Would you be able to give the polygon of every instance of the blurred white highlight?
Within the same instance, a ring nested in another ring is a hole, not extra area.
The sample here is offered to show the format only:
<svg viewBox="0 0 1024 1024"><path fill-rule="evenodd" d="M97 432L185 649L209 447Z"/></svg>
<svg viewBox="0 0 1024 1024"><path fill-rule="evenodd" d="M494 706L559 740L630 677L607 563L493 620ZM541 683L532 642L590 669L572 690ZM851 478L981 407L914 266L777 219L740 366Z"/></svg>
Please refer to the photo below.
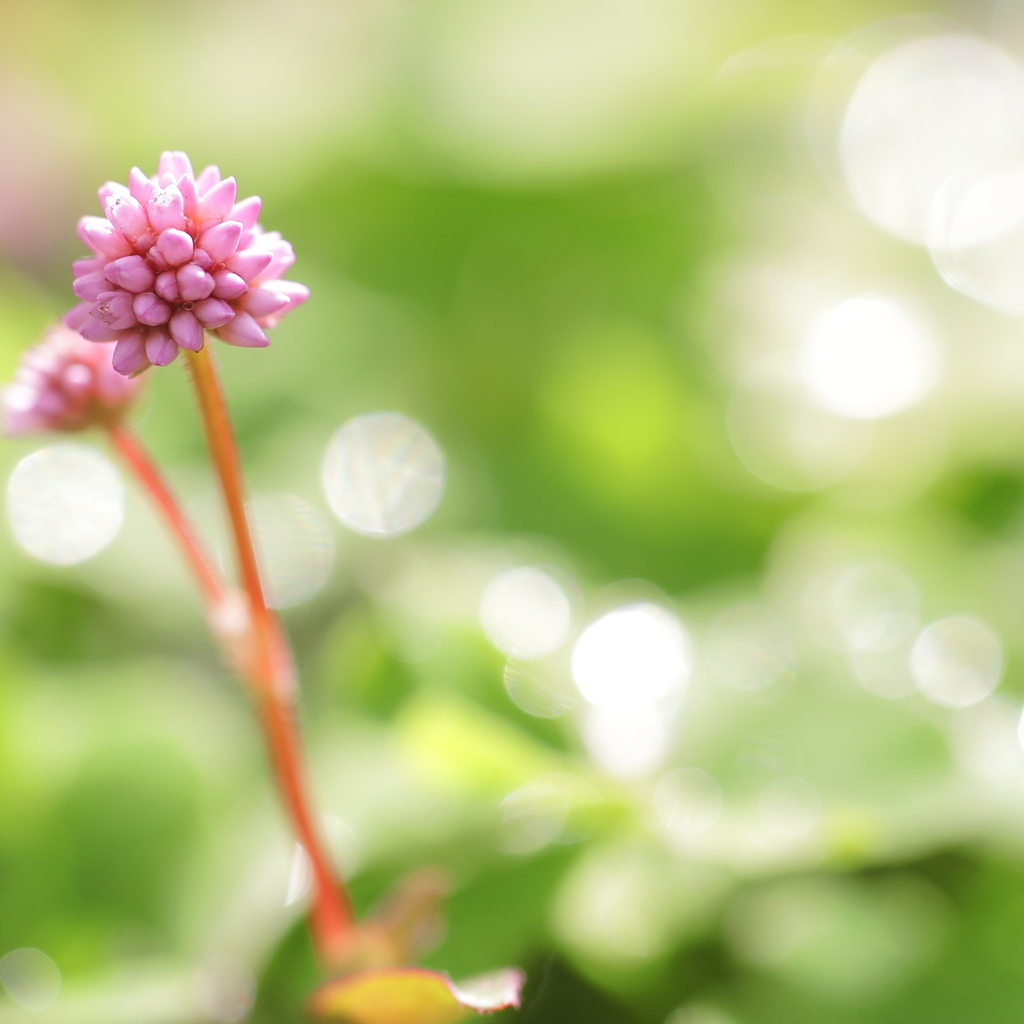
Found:
<svg viewBox="0 0 1024 1024"><path fill-rule="evenodd" d="M665 608L645 602L628 605L609 613L587 627L574 646L571 665L573 679L583 696L593 705L604 710L623 711L648 709L679 691L688 680L692 665L691 645L688 635L677 618Z"/></svg>
<svg viewBox="0 0 1024 1024"><path fill-rule="evenodd" d="M740 690L758 690L791 673L794 659L793 645L785 624L767 608L752 602L734 606L723 611L713 620L707 633L705 655L712 672L722 683Z"/></svg>
<svg viewBox="0 0 1024 1024"><path fill-rule="evenodd" d="M71 565L92 557L110 544L121 528L124 512L124 487L117 469L104 455L94 448L75 442L64 442L38 451L21 460L10 475L7 490L7 512L12 532L19 545L30 555L42 561L57 565Z"/></svg>
<svg viewBox="0 0 1024 1024"><path fill-rule="evenodd" d="M710 774L693 767L682 767L669 772L659 780L654 790L653 801L656 814L663 825L671 831L681 833L699 832L708 828L718 820L723 806L723 795L720 786Z"/></svg>
<svg viewBox="0 0 1024 1024"><path fill-rule="evenodd" d="M325 452L321 470L322 485L331 508L342 522L353 531L371 536L390 537L404 533L418 526L434 512L443 497L445 474L444 457L434 440L418 423L398 413L369 413L350 420L334 434Z"/></svg>
<svg viewBox="0 0 1024 1024"><path fill-rule="evenodd" d="M904 572L890 563L878 561L859 566L843 571L836 581L830 596L829 609L831 619L845 646L851 651L882 651L890 649L911 636L918 625L918 595L914 584Z"/></svg>
<svg viewBox="0 0 1024 1024"><path fill-rule="evenodd" d="M1024 269L1024 166L1018 165L974 168L946 182L932 206L928 226L928 242L936 267L950 286L998 311L1024 317L1024 295L1019 285Z"/></svg>
<svg viewBox="0 0 1024 1024"><path fill-rule="evenodd" d="M284 906L290 906L302 899L310 890L312 882L312 865L308 854L305 849L300 843L295 842L288 877Z"/></svg>
<svg viewBox="0 0 1024 1024"><path fill-rule="evenodd" d="M868 451L872 434L871 421L838 416L827 410L809 396L795 361L785 352L760 359L748 367L736 385L727 412L727 430L737 455L751 473L773 486L798 491L818 489L837 482L855 469Z"/></svg>
<svg viewBox="0 0 1024 1024"><path fill-rule="evenodd" d="M38 949L24 948L7 953L0 961L0 980L9 997L20 1006L29 1011L36 1012L43 1010L54 1002L60 992L61 978L59 969L52 959Z"/></svg>
<svg viewBox="0 0 1024 1024"><path fill-rule="evenodd" d="M502 802L502 825L499 844L503 852L520 855L533 853L554 842L572 842L583 838L583 833L568 831L567 824L570 812L581 805L599 803L602 799L595 789L581 778L567 773L553 773L535 779L511 793Z"/></svg>
<svg viewBox="0 0 1024 1024"><path fill-rule="evenodd" d="M641 778L657 768L663 761L669 750L669 722L664 714L649 708L608 710L594 707L587 709L581 728L581 735L588 753L597 766L610 776L623 779Z"/></svg>
<svg viewBox="0 0 1024 1024"><path fill-rule="evenodd" d="M993 631L984 623L973 617L960 615L944 618L932 623L922 630L915 641L910 653L910 669L918 689L931 701L948 707L962 708L979 702L995 689L1002 675L1003 659L1001 643Z"/></svg>
<svg viewBox="0 0 1024 1024"><path fill-rule="evenodd" d="M558 681L539 672L538 667L509 660L506 665L503 677L506 690L512 700L520 709L533 716L544 718L555 718L560 716L572 706L573 702L570 695L564 692Z"/></svg>
<svg viewBox="0 0 1024 1024"><path fill-rule="evenodd" d="M895 298L868 293L847 300L825 311L813 323L802 345L800 361L801 376L812 398L831 413L855 419L874 419L894 414L916 403L930 391L936 379L938 366L938 348L932 332L905 304Z"/></svg>
<svg viewBox="0 0 1024 1024"><path fill-rule="evenodd" d="M891 50L874 63L860 81L848 106L840 138L840 154L847 183L858 205L869 218L895 234L916 242L926 241L931 206L945 182L971 166L1005 162L1024 152L1024 71L1006 52L983 40L962 35L945 35L917 40Z"/></svg>
<svg viewBox="0 0 1024 1024"><path fill-rule="evenodd" d="M492 580L482 595L479 612L482 628L494 646L505 653L524 660L541 658L555 650L564 642L571 624L571 608L568 598L555 580L538 568L522 567L503 572Z"/></svg>
<svg viewBox="0 0 1024 1024"><path fill-rule="evenodd" d="M805 780L796 776L784 776L773 780L764 787L758 799L758 814L765 827L773 834L786 839L802 837L815 829L819 822L822 811L820 798L816 790Z"/></svg>
<svg viewBox="0 0 1024 1024"><path fill-rule="evenodd" d="M327 583L334 563L335 549L331 531L318 512L299 498L289 495L257 497L248 504L248 513L259 560L262 582L267 604L274 608L292 607L309 599Z"/></svg>

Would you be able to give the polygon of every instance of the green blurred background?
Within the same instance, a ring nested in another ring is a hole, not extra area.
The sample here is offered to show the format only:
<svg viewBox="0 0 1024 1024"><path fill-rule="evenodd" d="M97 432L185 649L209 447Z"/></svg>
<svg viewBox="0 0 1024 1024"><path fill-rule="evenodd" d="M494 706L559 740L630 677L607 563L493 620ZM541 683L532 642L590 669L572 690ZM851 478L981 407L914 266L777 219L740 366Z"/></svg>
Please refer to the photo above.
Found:
<svg viewBox="0 0 1024 1024"><path fill-rule="evenodd" d="M427 962L459 977L516 962L528 971L522 1022L757 1024L1015 1022L1024 1010L1024 754L1016 737L1024 688L1024 340L1019 320L949 288L924 248L883 229L845 182L836 142L853 88L880 53L935 33L968 33L1024 56L1024 19L1015 4L645 0L318 0L159 4L138 0L0 5L0 370L9 379L23 350L69 305L76 218L96 210L95 187L137 165L152 174L161 149L182 149L264 197L262 224L291 240L312 299L278 326L267 351L217 349L254 496L294 495L313 522L315 593L283 611L303 677L302 712L317 796L361 909L417 864L443 864L453 880L446 937ZM123 529L102 553L69 568L44 564L0 537L0 954L30 948L60 971L60 995L33 1013L8 960L0 1022L140 1024L302 1020L301 1000L318 977L301 920L302 884L246 700L217 660L191 584L131 482ZM846 418L749 373L798 350L818 310L866 292L901 296L929 326L939 353L935 383L891 416ZM319 469L330 435L353 416L384 409L409 415L435 438L448 464L444 502L418 530L388 540L357 536L330 514ZM689 639L692 669L680 700L657 707L658 722L599 724L570 678L572 646L588 622L636 601L672 610ZM152 374L136 423L215 545L219 517L191 397L179 365ZM509 661L480 625L480 598L497 574L539 565L570 600L572 627L550 655ZM998 655L960 651L985 693L947 708L908 667L920 629L951 615L971 616ZM3 475L50 438L0 448ZM714 821L687 819L709 780Z"/></svg>

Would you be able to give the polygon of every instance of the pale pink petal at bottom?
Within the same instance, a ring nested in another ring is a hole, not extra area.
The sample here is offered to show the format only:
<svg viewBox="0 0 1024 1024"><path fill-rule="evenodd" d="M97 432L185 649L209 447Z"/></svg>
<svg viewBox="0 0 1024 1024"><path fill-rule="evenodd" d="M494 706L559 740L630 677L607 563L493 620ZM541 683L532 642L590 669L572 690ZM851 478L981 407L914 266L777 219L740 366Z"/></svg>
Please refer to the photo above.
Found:
<svg viewBox="0 0 1024 1024"><path fill-rule="evenodd" d="M141 331L129 331L123 333L117 343L112 356L112 366L120 374L127 376L140 372L149 366L150 362L146 355L143 336Z"/></svg>
<svg viewBox="0 0 1024 1024"><path fill-rule="evenodd" d="M482 1014L519 1006L521 989L525 980L523 972L516 968L508 968L475 977L456 984L446 974L421 968L410 967L363 970L328 982L314 992L309 1003L309 1011L315 1018L355 1024L456 1024L474 1012Z"/></svg>

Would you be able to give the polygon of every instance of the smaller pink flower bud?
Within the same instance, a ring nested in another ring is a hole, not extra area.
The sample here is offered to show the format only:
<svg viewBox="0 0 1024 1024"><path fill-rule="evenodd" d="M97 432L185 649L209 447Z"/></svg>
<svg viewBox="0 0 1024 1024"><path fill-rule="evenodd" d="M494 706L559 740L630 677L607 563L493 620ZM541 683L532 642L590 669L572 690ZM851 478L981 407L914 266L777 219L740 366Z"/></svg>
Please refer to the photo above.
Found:
<svg viewBox="0 0 1024 1024"><path fill-rule="evenodd" d="M4 433L10 436L27 434L45 430L77 431L95 424L119 420L137 393L140 382L122 375L112 365L113 343L99 344L85 340L77 332L58 324L48 330L40 343L25 353L14 383L0 390L0 412Z"/></svg>
<svg viewBox="0 0 1024 1024"><path fill-rule="evenodd" d="M135 296L132 302L133 312L139 323L149 326L157 326L167 323L171 315L171 306L151 292L145 292Z"/></svg>
<svg viewBox="0 0 1024 1024"><path fill-rule="evenodd" d="M179 296L176 276L176 272L172 270L166 270L158 275L157 275L154 289L157 294L166 301L172 303L179 301Z"/></svg>
<svg viewBox="0 0 1024 1024"><path fill-rule="evenodd" d="M228 269L249 283L268 267L273 257L271 253L252 249L234 254L225 264Z"/></svg>
<svg viewBox="0 0 1024 1024"><path fill-rule="evenodd" d="M132 296L122 290L101 292L89 312L92 317L114 330L122 330L134 326L136 321L132 309Z"/></svg>
<svg viewBox="0 0 1024 1024"><path fill-rule="evenodd" d="M225 301L213 298L209 298L196 304L194 310L196 316L206 329L216 329L228 323L235 315L234 309Z"/></svg>
<svg viewBox="0 0 1024 1024"><path fill-rule="evenodd" d="M260 196L251 196L235 204L230 213L230 219L241 223L245 229L250 230L256 226L261 208L262 202Z"/></svg>
<svg viewBox="0 0 1024 1024"><path fill-rule="evenodd" d="M170 334L177 344L192 351L199 351L203 345L203 327L193 312L185 309L180 309L172 315L169 325Z"/></svg>
<svg viewBox="0 0 1024 1024"><path fill-rule="evenodd" d="M147 332L145 343L145 354L150 363L157 366L163 366L168 365L176 359L179 351L178 345L173 339L168 331L164 327L159 327Z"/></svg>
<svg viewBox="0 0 1024 1024"><path fill-rule="evenodd" d="M133 167L129 173L128 190L132 197L145 206L148 205L148 201L155 187L155 183L149 178L137 167Z"/></svg>
<svg viewBox="0 0 1024 1024"><path fill-rule="evenodd" d="M135 254L113 261L106 266L105 275L110 282L127 291L133 293L148 291L154 286L155 276L146 260L140 255Z"/></svg>
<svg viewBox="0 0 1024 1024"><path fill-rule="evenodd" d="M163 151L158 163L157 176L161 177L165 174L170 174L175 181L186 175L194 177L192 166L187 154L181 151Z"/></svg>
<svg viewBox="0 0 1024 1024"><path fill-rule="evenodd" d="M198 223L204 223L211 220L222 221L228 216L235 202L236 194L236 182L234 177L228 177L211 188L206 193L201 195L197 217Z"/></svg>
<svg viewBox="0 0 1024 1024"><path fill-rule="evenodd" d="M129 238L137 238L145 234L150 230L150 226L145 207L129 194L112 197L105 206L107 218L119 231Z"/></svg>
<svg viewBox="0 0 1024 1024"><path fill-rule="evenodd" d="M251 289L238 301L237 306L252 316L256 320L278 312L286 307L289 301L288 296L270 288L257 287Z"/></svg>
<svg viewBox="0 0 1024 1024"><path fill-rule="evenodd" d="M104 218L87 216L80 219L78 227L78 235L85 244L96 253L109 259L114 259L131 254L133 250L129 241Z"/></svg>
<svg viewBox="0 0 1024 1024"><path fill-rule="evenodd" d="M215 287L213 294L216 298L227 300L234 300L245 294L249 287L243 278L225 268L213 272Z"/></svg>
<svg viewBox="0 0 1024 1024"><path fill-rule="evenodd" d="M215 263L223 263L235 254L244 226L239 222L231 220L216 225L207 229L200 235L198 243L201 248L206 251Z"/></svg>
<svg viewBox="0 0 1024 1024"><path fill-rule="evenodd" d="M241 347L265 347L270 344L269 340L251 315L245 312L238 312L230 322L216 330L217 336L227 343Z"/></svg>
<svg viewBox="0 0 1024 1024"><path fill-rule="evenodd" d="M94 303L102 292L110 291L110 284L104 271L95 271L88 274L77 277L73 283L73 291L77 298Z"/></svg>
<svg viewBox="0 0 1024 1024"><path fill-rule="evenodd" d="M208 298L213 292L215 285L213 277L194 263L190 263L178 269L176 276L178 291L181 299L185 301L198 301Z"/></svg>
<svg viewBox="0 0 1024 1024"><path fill-rule="evenodd" d="M117 342L112 358L112 366L118 374L132 377L149 367L150 362L146 355L145 346L145 337L141 329L133 329L122 333Z"/></svg>
<svg viewBox="0 0 1024 1024"><path fill-rule="evenodd" d="M186 262L192 257L194 250L193 238L185 231L171 228L161 232L154 247L170 267L176 267Z"/></svg>
<svg viewBox="0 0 1024 1024"><path fill-rule="evenodd" d="M205 196L207 192L221 181L221 175L219 169L216 165L207 165L196 179L196 186L200 197Z"/></svg>
<svg viewBox="0 0 1024 1024"><path fill-rule="evenodd" d="M185 226L184 205L183 197L179 189L172 184L166 187L153 189L152 193L147 203L147 211L150 224L154 231L160 233L168 229L183 230Z"/></svg>

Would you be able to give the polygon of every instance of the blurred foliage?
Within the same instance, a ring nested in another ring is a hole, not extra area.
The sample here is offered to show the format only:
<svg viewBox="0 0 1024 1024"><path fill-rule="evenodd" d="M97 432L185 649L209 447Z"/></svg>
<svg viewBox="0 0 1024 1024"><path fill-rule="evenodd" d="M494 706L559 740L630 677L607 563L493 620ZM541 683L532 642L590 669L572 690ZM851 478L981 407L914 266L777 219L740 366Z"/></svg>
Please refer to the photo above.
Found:
<svg viewBox="0 0 1024 1024"><path fill-rule="evenodd" d="M68 305L75 218L95 211L94 187L179 146L264 196L263 224L291 239L313 298L278 327L267 351L217 350L254 494L294 493L329 518L318 475L325 444L338 425L365 411L398 409L429 429L448 459L446 499L431 520L406 538L367 540L331 520L338 558L326 587L285 614L303 679L302 712L316 792L361 911L410 868L436 862L452 877L447 934L426 962L460 977L514 962L528 971L523 1024L806 1024L1016 1022L1024 999L1024 766L1017 738L1024 639L1024 373L1019 324L949 290L922 253L876 229L836 192L807 123L808 99L838 41L908 14L928 17L898 31L987 31L1012 49L1010 4L726 3L463 0L195 4L54 2L0 7L0 367L9 377L20 353ZM60 966L63 993L37 1020L96 1024L229 1021L294 1022L318 976L297 900L285 905L294 854L244 698L217 660L188 580L142 498L130 495L123 532L96 558L65 570L33 562L4 531L0 549L0 952L36 946ZM731 397L748 364L776 348L807 291L836 300L874 288L909 292L943 329L944 377L921 405L875 425L862 461L839 481L801 492L774 486L745 468L727 429ZM595 754L568 667L572 638L536 665L511 665L482 632L476 609L486 580L510 565L539 565L574 581L572 634L619 603L648 599L675 609L695 644L694 673L663 756L640 773L616 773ZM1006 661L998 691L975 708L949 712L905 686L908 635L871 685L838 639L817 581L884 560L913 580L915 628L953 613L979 616L999 638ZM221 533L197 419L176 366L153 374L136 423L215 546ZM764 689L732 689L716 679L707 655L719 612L754 601L772 610L793 640L787 667ZM680 838L655 811L658 781L676 767L700 767L725 795L721 830ZM812 782L822 813L811 838L779 841L757 823L766 785L795 775ZM554 825L529 803L538 781L569 793ZM506 675L554 692L552 709L514 701ZM0 453L4 473L46 440L8 442ZM0 1024L25 1016L3 996Z"/></svg>

